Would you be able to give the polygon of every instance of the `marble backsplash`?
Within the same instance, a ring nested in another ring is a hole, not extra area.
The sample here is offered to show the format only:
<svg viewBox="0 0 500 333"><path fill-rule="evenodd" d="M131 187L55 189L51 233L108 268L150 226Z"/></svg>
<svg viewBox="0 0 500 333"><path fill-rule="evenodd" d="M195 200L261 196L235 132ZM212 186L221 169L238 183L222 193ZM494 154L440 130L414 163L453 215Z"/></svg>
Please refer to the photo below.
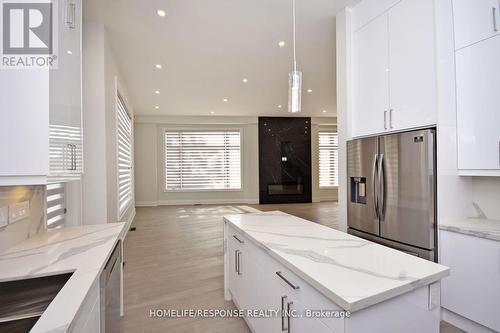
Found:
<svg viewBox="0 0 500 333"><path fill-rule="evenodd" d="M10 224L6 226L0 227L0 253L13 246L41 232L45 231L45 227L46 193L45 186L0 186L0 209L16 203L29 201L30 216L26 218Z"/></svg>

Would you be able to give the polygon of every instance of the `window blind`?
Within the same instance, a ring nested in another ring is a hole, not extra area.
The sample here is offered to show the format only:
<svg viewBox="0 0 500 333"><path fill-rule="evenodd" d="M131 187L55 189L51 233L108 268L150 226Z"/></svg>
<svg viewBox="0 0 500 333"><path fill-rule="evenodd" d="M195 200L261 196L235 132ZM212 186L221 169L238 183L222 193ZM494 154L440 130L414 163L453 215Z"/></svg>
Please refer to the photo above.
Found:
<svg viewBox="0 0 500 333"><path fill-rule="evenodd" d="M319 131L319 187L338 187L338 137L337 133L333 132Z"/></svg>
<svg viewBox="0 0 500 333"><path fill-rule="evenodd" d="M62 183L55 184L48 184L46 189L47 191L47 228L55 228L63 226L65 224L66 212L66 200L65 185Z"/></svg>
<svg viewBox="0 0 500 333"><path fill-rule="evenodd" d="M126 109L125 104L121 97L118 96L116 129L117 133L117 154L118 192L118 214L120 221L125 212L130 206L132 199L132 125L131 118Z"/></svg>
<svg viewBox="0 0 500 333"><path fill-rule="evenodd" d="M240 130L231 130L229 131L165 131L165 180L166 191L226 189L241 189Z"/></svg>

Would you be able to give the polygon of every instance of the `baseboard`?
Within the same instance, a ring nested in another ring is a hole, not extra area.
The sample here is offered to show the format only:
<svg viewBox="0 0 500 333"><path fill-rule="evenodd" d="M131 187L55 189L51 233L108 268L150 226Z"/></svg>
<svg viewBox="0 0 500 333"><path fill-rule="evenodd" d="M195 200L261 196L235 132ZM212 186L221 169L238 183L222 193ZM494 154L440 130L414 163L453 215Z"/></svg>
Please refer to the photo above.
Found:
<svg viewBox="0 0 500 333"><path fill-rule="evenodd" d="M208 205L212 204L213 205L222 204L226 205L235 204L258 204L260 200L256 199L204 199L200 200L162 200L158 201L158 205L170 206L175 205L194 205L199 204L204 205Z"/></svg>
<svg viewBox="0 0 500 333"><path fill-rule="evenodd" d="M125 228L124 235L123 233L122 240L124 240L125 239L130 229L132 223L136 215L136 212L135 207L134 207L128 219L125 223L126 223Z"/></svg>
<svg viewBox="0 0 500 333"><path fill-rule="evenodd" d="M135 204L136 207L154 207L158 206L158 201L137 201Z"/></svg>
<svg viewBox="0 0 500 333"><path fill-rule="evenodd" d="M457 314L444 308L441 308L441 319L467 332L472 333L496 333L496 331L490 329L484 326Z"/></svg>
<svg viewBox="0 0 500 333"><path fill-rule="evenodd" d="M325 202L334 201L338 201L338 197L336 196L323 196L321 197L313 197L312 200L313 203Z"/></svg>

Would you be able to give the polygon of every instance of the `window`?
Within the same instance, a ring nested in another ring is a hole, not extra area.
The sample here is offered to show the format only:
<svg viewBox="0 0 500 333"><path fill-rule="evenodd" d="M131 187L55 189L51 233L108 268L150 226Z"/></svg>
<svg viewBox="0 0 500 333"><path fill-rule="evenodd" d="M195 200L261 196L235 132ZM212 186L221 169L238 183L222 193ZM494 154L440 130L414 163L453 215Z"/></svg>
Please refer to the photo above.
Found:
<svg viewBox="0 0 500 333"><path fill-rule="evenodd" d="M336 132L320 131L319 134L319 184L320 188L331 187L338 187L338 137Z"/></svg>
<svg viewBox="0 0 500 333"><path fill-rule="evenodd" d="M47 192L47 228L55 228L63 226L65 224L66 212L66 199L65 186L62 182L57 184L48 184L46 188Z"/></svg>
<svg viewBox="0 0 500 333"><path fill-rule="evenodd" d="M118 195L118 215L120 221L131 203L132 199L132 126L131 118L126 109L123 99L118 94L117 113L117 120L116 124L117 128L117 151Z"/></svg>
<svg viewBox="0 0 500 333"><path fill-rule="evenodd" d="M194 190L220 190L241 189L240 136L240 130L218 131L174 131L166 130L165 135L165 187L167 191Z"/></svg>

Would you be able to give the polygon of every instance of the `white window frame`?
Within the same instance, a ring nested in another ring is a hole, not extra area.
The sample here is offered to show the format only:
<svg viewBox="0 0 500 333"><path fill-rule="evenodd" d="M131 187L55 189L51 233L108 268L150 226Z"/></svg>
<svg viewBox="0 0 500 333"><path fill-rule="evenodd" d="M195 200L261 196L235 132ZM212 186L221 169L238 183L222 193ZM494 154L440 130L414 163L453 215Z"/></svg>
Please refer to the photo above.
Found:
<svg viewBox="0 0 500 333"><path fill-rule="evenodd" d="M134 174L133 170L134 152L134 144L133 140L134 134L134 126L133 118L128 109L127 103L125 99L118 89L116 89L115 116L115 127L116 135L115 139L116 147L116 176L117 184L116 182L117 208L117 213L118 221L122 220L125 214L132 204L134 196ZM120 203L119 182L120 180L119 177L119 144L118 127L119 125L118 108L120 100L130 120L130 186L130 190L129 199L125 206L122 209Z"/></svg>
<svg viewBox="0 0 500 333"><path fill-rule="evenodd" d="M338 140L338 131L333 129L321 129L321 127L318 131L317 139L318 145L318 183L319 189L323 189L325 190L332 189L336 189L338 188L338 184L340 180L339 177L339 164L338 155L339 151ZM336 135L337 135L337 146L332 149L337 151L337 185L325 186L321 186L321 181L320 176L321 178L320 163L320 152L321 148L320 143L320 134L323 133L332 133Z"/></svg>
<svg viewBox="0 0 500 333"><path fill-rule="evenodd" d="M201 128L193 127L166 127L161 129L162 141L162 158L163 176L162 185L164 193L188 193L211 192L244 192L244 172L243 168L244 166L243 162L244 132L242 127L234 128L209 128L205 127ZM181 189L171 190L167 189L166 182L167 177L166 170L166 133L171 131L185 131L208 132L238 131L240 134L240 188L236 189Z"/></svg>

